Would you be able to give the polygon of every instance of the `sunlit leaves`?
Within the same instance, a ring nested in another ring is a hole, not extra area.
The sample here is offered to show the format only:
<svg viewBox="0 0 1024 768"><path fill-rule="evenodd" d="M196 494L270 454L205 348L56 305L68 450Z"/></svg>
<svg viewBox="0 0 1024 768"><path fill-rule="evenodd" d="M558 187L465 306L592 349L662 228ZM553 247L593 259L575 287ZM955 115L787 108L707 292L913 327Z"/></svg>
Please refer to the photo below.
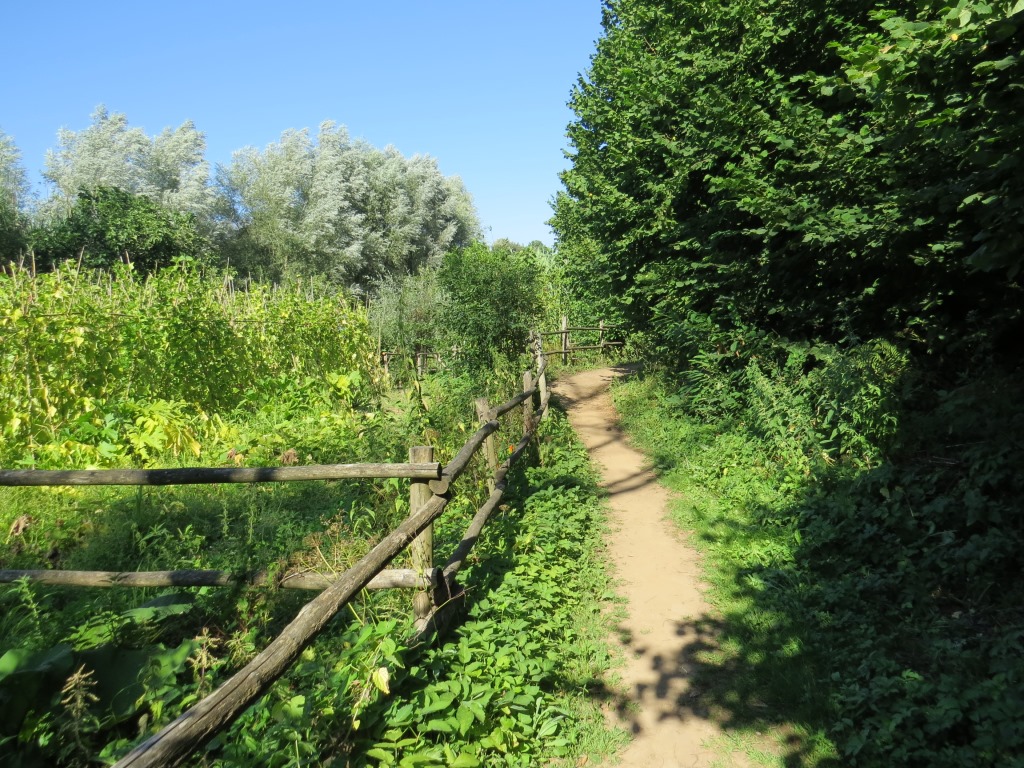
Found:
<svg viewBox="0 0 1024 768"><path fill-rule="evenodd" d="M883 335L911 340L935 353L959 346L956 338L1020 320L1020 286L1013 280L1021 265L1021 220L1024 208L1019 155L1024 94L1018 89L1020 18L1010 5L963 1L950 12L923 7L913 13L871 9L857 3L743 2L696 7L645 0L609 2L604 33L589 71L576 87L570 103L578 118L569 127L572 167L562 176L567 191L555 203L560 252L573 271L597 271L604 290L643 329L654 323L668 348L667 330L696 310L722 325L751 324L797 338L854 339Z"/></svg>
<svg viewBox="0 0 1024 768"><path fill-rule="evenodd" d="M351 141L345 129L328 122L321 125L315 140L307 130L284 132L280 140L260 150L250 147L236 152L230 165L217 170L222 211L230 226L224 233L224 246L233 265L274 278L290 273L319 274L336 283L363 287L385 275L410 273L429 263L436 265L446 250L473 242L480 230L470 198L458 177L443 177L434 158L418 155L407 159L391 146L381 151L361 141Z"/></svg>
<svg viewBox="0 0 1024 768"><path fill-rule="evenodd" d="M209 187L209 166L205 159L205 138L190 120L151 138L139 127L130 127L124 113L111 113L101 104L92 115L92 124L81 132L62 128L58 133L58 148L47 153L44 177L55 186L55 196L45 204L47 209L66 214L74 204L80 192L93 192L99 187L110 187L145 196L173 211L193 214L204 219L211 215L212 196Z"/></svg>
<svg viewBox="0 0 1024 768"><path fill-rule="evenodd" d="M200 454L204 435L215 438L224 426L215 414L224 414L242 402L313 378L348 404L363 396L372 381L372 349L365 316L337 296L311 292L312 286L275 289L237 285L228 275L204 275L191 263L183 262L145 278L122 266L112 275L95 275L69 267L33 277L26 269L0 275L0 465L31 462L62 467L74 464L110 464L127 459L144 462L165 452ZM280 392L279 407L288 407Z"/></svg>

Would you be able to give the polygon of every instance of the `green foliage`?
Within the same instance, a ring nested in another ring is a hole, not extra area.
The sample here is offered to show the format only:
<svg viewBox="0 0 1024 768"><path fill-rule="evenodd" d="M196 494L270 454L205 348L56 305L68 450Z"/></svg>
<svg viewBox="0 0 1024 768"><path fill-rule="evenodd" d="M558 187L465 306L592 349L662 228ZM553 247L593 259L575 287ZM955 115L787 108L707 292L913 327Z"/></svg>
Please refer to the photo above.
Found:
<svg viewBox="0 0 1024 768"><path fill-rule="evenodd" d="M44 176L54 187L52 196L41 204L42 219L50 224L70 213L82 192L92 193L101 188L113 188L146 198L161 208L179 214L190 214L204 229L212 224L212 196L209 183L209 164L204 160L205 138L189 120L175 129L166 128L158 136L150 137L140 128L129 127L126 115L110 111L100 104L91 115L92 124L80 132L63 128L58 131L58 149L47 151Z"/></svg>
<svg viewBox="0 0 1024 768"><path fill-rule="evenodd" d="M15 260L24 252L25 242L25 224L22 209L28 199L29 187L25 171L21 164L20 152L10 137L0 131L0 264Z"/></svg>
<svg viewBox="0 0 1024 768"><path fill-rule="evenodd" d="M467 245L479 238L480 228L472 201L460 178L442 176L434 158L421 155L405 157L391 147L381 150L349 137L345 128L325 121L313 137L307 129L286 131L262 151L248 146L235 152L231 163L218 168L212 184L204 137L190 121L152 137L128 123L127 116L98 106L85 130L60 129L57 149L47 152L45 176L54 191L34 212L36 231L31 242L46 264L79 257L85 247L85 266L106 266L127 257L147 269L176 255L193 256L211 251L220 264L271 282L316 277L339 287L357 287L365 292L379 279L437 266L446 250ZM26 187L14 144L0 133L0 257L14 259L24 246L21 229L9 226L10 212L23 212ZM18 193L8 212L7 202L15 188Z"/></svg>
<svg viewBox="0 0 1024 768"><path fill-rule="evenodd" d="M598 552L602 515L584 451L572 436L564 417L556 413L545 427L540 450L541 466L531 467L513 491L505 513L488 525L479 544L480 560L466 574L467 619L446 643L428 649L396 678L403 694L365 713L363 727L373 727L374 738L358 742L354 765L405 766L531 766L553 758L574 758L582 754L583 731L592 739L603 726L583 719L585 688L600 682L610 663L601 635L608 631L597 618L601 596L608 594L608 582ZM598 753L622 741L622 734L604 736Z"/></svg>
<svg viewBox="0 0 1024 768"><path fill-rule="evenodd" d="M541 307L541 285L537 267L531 251L526 250L513 252L489 249L485 244L477 244L450 252L445 256L438 278L447 295L442 316L446 330L460 350L460 358L469 368L482 369L492 364L495 355L515 358L527 348L528 337Z"/></svg>
<svg viewBox="0 0 1024 768"><path fill-rule="evenodd" d="M1008 394L1021 369L1022 297L1021 48L1024 8L1020 2L879 3L740 0L722 4L686 4L647 0L609 0L593 65L573 91L572 159L554 217L565 274L583 275L643 333L676 377L648 428L663 466L685 462L686 494L706 502L687 512L725 570L721 588L738 607L726 611L735 664L752 665L762 691L785 678L796 682L773 703L797 702L806 723L829 732L845 765L996 765L1020 763L1021 729L1020 601L1011 564L1022 543L1019 427L1021 408ZM733 688L719 700L728 707L745 693Z"/></svg>
<svg viewBox="0 0 1024 768"><path fill-rule="evenodd" d="M799 749L801 764L816 765L826 733L845 765L1012 765L1024 742L1018 725L1024 705L1016 691L1022 674L1020 639L1024 630L1016 584L1017 557L1024 535L1019 514L1024 492L1017 467L1024 457L1014 377L998 373L939 394L924 395L920 382L907 382L906 358L887 345L873 344L841 354L826 348L788 348L773 365L760 355L734 373L704 366L701 378L685 377L682 388L649 380L627 386L616 399L630 428L682 496L678 514L688 527L694 527L713 561L709 572L723 619L723 651L704 660L716 701L753 730L762 730L766 720L793 723L810 741ZM708 409L723 390L732 394L727 408ZM741 706L751 696L768 704L767 712Z"/></svg>
<svg viewBox="0 0 1024 768"><path fill-rule="evenodd" d="M481 539L470 568L462 573L471 620L452 641L413 653L401 641L409 632L407 596L363 595L305 652L292 670L196 759L218 766L291 765L333 760L334 765L487 764L529 765L544 757L608 751L618 737L605 735L603 721L582 693L608 666L600 615L607 584L599 557L600 509L585 455L561 416L547 420L538 448L541 465L516 478L507 501ZM143 596L128 590L59 590L20 583L0 591L0 709L4 714L0 742L21 766L84 765L97 760L112 762L204 696L256 653L309 596L255 589L200 590ZM56 556L61 567L114 570L179 567L248 570L341 572L407 513L407 487L394 480L376 484L343 483L148 489L137 495L115 489L5 490L3 510L29 516L0 565L24 568ZM425 382L417 399L370 415L334 408L311 385L280 387L263 399L252 395L229 422L238 459L269 462L284 444L316 460L400 459L404 448L427 433L443 459L453 454L467 436L473 382L461 377ZM487 494L483 474L474 467L460 479L460 493L436 531L437 548L446 552L457 542L478 500Z"/></svg>
<svg viewBox="0 0 1024 768"><path fill-rule="evenodd" d="M703 317L721 328L753 326L795 340L855 341L871 338L901 339L919 350L961 359L1011 349L1021 321L1019 222L1024 198L1019 171L1021 92L1018 88L1021 12L1013 5L962 2L951 10L929 2L873 12L865 3L743 2L701 6L646 0L617 0L606 5L604 32L590 70L573 92L572 167L562 176L567 191L555 201L560 253L576 273L594 272L599 293L620 306L642 330L656 327L665 342L665 325Z"/></svg>
<svg viewBox="0 0 1024 768"><path fill-rule="evenodd" d="M37 229L31 233L30 240L39 266L55 266L68 259L76 260L84 268L108 268L119 263L132 264L140 273L171 265L178 258L208 259L209 246L192 214L174 212L164 208L147 197L110 187L99 186L91 190L80 192L67 217L50 226Z"/></svg>
<svg viewBox="0 0 1024 768"><path fill-rule="evenodd" d="M38 277L14 268L0 276L0 333L5 335L0 372L4 437L2 463L54 467L136 464L165 466L196 462L232 465L404 460L408 444L429 442L446 462L473 429L472 399L481 394L504 400L519 384L517 366L505 362L486 388L467 375L429 378L381 408L374 407L373 343L363 312L312 286L240 289L228 275L204 275L185 261L142 278L127 266L98 275L66 266ZM417 749L394 753L396 762L410 765L419 749L468 765L476 754L523 765L551 755L607 748L603 722L578 692L608 661L596 637L603 577L595 551L599 509L584 455L562 420L550 419L538 453L545 466L522 479L477 551L480 559L464 576L475 619L464 643L443 645L418 660L400 642L409 632L406 600L387 595L361 596L312 647L265 698L198 758L211 765L299 765L333 756L336 764L375 762L373 749L390 749L389 713L396 702L437 702L441 666L451 663L458 679L467 649L481 664L466 674L471 688L450 735L437 712L401 722L417 739ZM181 592L58 589L19 583L0 590L0 745L22 767L115 761L223 682L288 622L308 596L285 591L242 588ZM0 525L9 532L0 567L127 571L176 568L225 570L234 573L343 572L408 512L406 486L390 482L153 488L0 489ZM463 477L449 518L437 527L437 545L442 552L455 545L476 505L487 495L482 458ZM499 440L518 439L516 420Z"/></svg>
<svg viewBox="0 0 1024 768"><path fill-rule="evenodd" d="M808 594L809 602L828 623L827 641L835 658L830 682L839 713L834 729L845 751L866 764L881 761L954 766L1015 764L1024 745L1024 735L1018 726L1024 706L1018 691L1023 668L1020 641L1024 628L1016 586L1017 554L1024 538L1019 512L1024 496L1018 468L1024 452L1019 436L1022 417L1010 379L998 375L940 394L928 408L912 413L899 452L890 464L857 476L833 495L815 494L800 520L804 543L801 552L817 587Z"/></svg>
<svg viewBox="0 0 1024 768"><path fill-rule="evenodd" d="M442 315L445 298L436 269L425 269L415 274L392 274L383 278L375 287L369 310L371 327L379 336L383 351L409 355L421 351L435 351L441 348L443 337Z"/></svg>
<svg viewBox="0 0 1024 768"><path fill-rule="evenodd" d="M24 253L26 242L23 220L18 211L5 196L0 195L0 262L4 263L13 262Z"/></svg>
<svg viewBox="0 0 1024 768"><path fill-rule="evenodd" d="M549 272L553 293L547 304L550 308L545 317L544 330L558 329L561 316L569 317L570 325L593 325L602 320L610 324L619 324L624 320L623 305L615 289L607 260L599 243L587 234L581 223L579 212L565 197L566 193L560 192L553 204L555 214L549 223L558 234L558 242Z"/></svg>
<svg viewBox="0 0 1024 768"><path fill-rule="evenodd" d="M204 275L187 261L143 278L127 267L108 275L95 275L68 266L35 277L16 268L0 276L0 333L4 341L0 362L0 463L22 462L39 466L110 465L129 459L142 462L167 451L199 454L205 441L221 447L232 435L223 420L231 410L247 402L254 408L278 395L277 408L287 408L290 393L314 380L333 402L353 403L370 392L376 368L365 316L339 296L311 297L307 289L254 287L238 290L229 275Z"/></svg>
<svg viewBox="0 0 1024 768"><path fill-rule="evenodd" d="M250 147L235 152L230 166L218 169L219 211L228 226L221 231L220 249L232 267L275 280L288 275L318 275L338 285L358 285L365 290L385 276L413 273L427 266L436 266L446 250L470 244L478 235L479 225L469 196L459 178L442 176L433 158L418 155L407 159L391 147L380 151L361 141L351 141L345 128L325 121L313 139L306 129L285 131L280 140L260 151Z"/></svg>

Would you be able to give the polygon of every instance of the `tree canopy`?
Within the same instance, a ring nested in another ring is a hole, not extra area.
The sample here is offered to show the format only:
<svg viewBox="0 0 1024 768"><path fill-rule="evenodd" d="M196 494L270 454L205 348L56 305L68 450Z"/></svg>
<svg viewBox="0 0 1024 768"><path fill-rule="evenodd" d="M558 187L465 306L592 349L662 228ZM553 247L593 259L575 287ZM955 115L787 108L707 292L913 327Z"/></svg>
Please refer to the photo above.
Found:
<svg viewBox="0 0 1024 768"><path fill-rule="evenodd" d="M572 93L571 160L553 216L562 271L575 298L620 314L666 365L666 387L652 405L662 422L683 424L681 445L658 433L659 455L715 455L713 471L684 461L693 483L721 489L729 514L693 503L693 517L710 524L716 553L752 531L757 543L736 574L744 615L726 620L745 672L793 641L807 683L772 705L815 705L844 765L1008 765L1022 753L1019 555L1024 539L1020 384L1024 351L1023 247L1024 0L723 0L607 0L598 50ZM750 616L767 616L783 633L778 644L751 644ZM767 504L756 483L765 483L781 501Z"/></svg>
<svg viewBox="0 0 1024 768"><path fill-rule="evenodd" d="M209 244L197 225L195 215L167 209L146 196L134 194L114 187L98 186L89 191L81 191L67 216L51 226L32 231L30 242L35 250L37 265L55 267L68 258L75 258L81 265L91 268L106 268L118 263L128 263L143 271L169 266L177 257L202 259L209 253Z"/></svg>
<svg viewBox="0 0 1024 768"><path fill-rule="evenodd" d="M446 250L467 245L479 237L479 224L469 195L458 177L443 177L434 158L418 155L406 158L393 148L377 149L362 141L351 141L345 128L325 121L314 140L306 130L284 132L280 140L261 151L250 147L236 152L230 165L218 170L217 178L221 207L230 226L227 237L234 240L228 249L238 267L279 275L294 269L322 274L338 283L366 285L388 273L410 273L429 263L436 265Z"/></svg>
<svg viewBox="0 0 1024 768"><path fill-rule="evenodd" d="M614 0L604 5L604 32L591 66L572 93L571 160L554 218L561 253L577 272L591 275L640 328L655 328L664 340L687 318L699 316L719 326L753 325L794 338L851 339L891 336L938 355L982 342L990 330L1020 326L1024 180L1019 149L1022 144L1021 3L939 2L866 3L850 0L765 2L679 3L662 0Z"/></svg>
<svg viewBox="0 0 1024 768"><path fill-rule="evenodd" d="M38 205L29 207L29 189L14 142L0 133L0 255L14 260L29 244L39 252L41 264L72 258L96 266L127 258L141 265L165 264L171 254L202 257L272 281L295 275L322 277L336 286L365 290L387 275L413 274L425 266L437 267L446 251L467 246L480 238L481 231L471 197L459 177L442 175L435 158L424 155L404 156L394 148L377 149L364 141L350 139L346 128L325 121L314 136L308 129L288 130L262 150L250 146L235 152L230 163L217 167L213 179L205 155L205 137L190 120L153 136L101 105L93 112L91 124L82 131L59 130L57 148L47 153L44 174L52 193Z"/></svg>
<svg viewBox="0 0 1024 768"><path fill-rule="evenodd" d="M24 238L20 212L28 193L28 182L22 165L20 152L10 137L0 130L0 259L13 259L24 246Z"/></svg>
<svg viewBox="0 0 1024 768"><path fill-rule="evenodd" d="M46 206L66 215L76 203L80 191L92 192L99 187L116 188L129 193L143 195L174 212L190 213L200 217L208 216L213 201L209 183L209 165L204 157L206 148L204 136L190 120L175 129L167 128L151 139L141 128L129 126L126 114L110 112L101 104L92 114L92 124L80 132L62 129L58 132L58 149L47 152L44 176L56 189Z"/></svg>

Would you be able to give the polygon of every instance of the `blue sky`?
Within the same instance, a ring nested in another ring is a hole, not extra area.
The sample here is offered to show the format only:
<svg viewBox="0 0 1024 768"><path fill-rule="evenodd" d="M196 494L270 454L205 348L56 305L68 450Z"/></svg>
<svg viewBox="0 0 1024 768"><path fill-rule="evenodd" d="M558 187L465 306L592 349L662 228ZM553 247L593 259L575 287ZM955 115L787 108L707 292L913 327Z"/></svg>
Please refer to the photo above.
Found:
<svg viewBox="0 0 1024 768"><path fill-rule="evenodd" d="M84 129L95 107L102 103L151 135L191 119L206 136L208 161L227 164L233 151L247 145L263 147L289 128L315 128L328 118L348 127L351 136L381 147L391 144L405 155L426 154L436 157L443 173L460 175L473 196L489 241L503 236L524 244L536 239L551 244L549 201L559 188L558 173L567 165L565 129L573 115L565 105L578 75L586 70L600 32L601 0L455 0L371 2L161 2L11 2L3 13L7 32L0 50L0 128L15 140L32 181L39 182L45 150L55 146L57 128Z"/></svg>

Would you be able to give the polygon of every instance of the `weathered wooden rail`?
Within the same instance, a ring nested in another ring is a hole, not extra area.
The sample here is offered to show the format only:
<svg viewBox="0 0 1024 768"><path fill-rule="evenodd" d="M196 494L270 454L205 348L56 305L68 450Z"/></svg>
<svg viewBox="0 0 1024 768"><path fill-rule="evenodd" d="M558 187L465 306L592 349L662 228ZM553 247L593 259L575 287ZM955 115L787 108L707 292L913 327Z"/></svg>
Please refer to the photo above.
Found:
<svg viewBox="0 0 1024 768"><path fill-rule="evenodd" d="M460 593L455 579L493 511L500 503L511 467L528 446L548 408L547 361L539 333L532 340L537 372L526 371L522 393L493 408L484 398L475 402L481 425L445 467L434 461L431 446L412 446L408 464L360 464L265 468L194 468L167 470L102 470L72 471L0 470L0 485L36 486L51 485L162 485L182 483L266 482L381 477L410 478L410 515L352 567L336 576L302 573L273 578L265 573L247 575L216 571L189 570L127 573L67 571L0 571L0 581L28 580L43 584L89 587L223 586L244 583L279 587L321 590L262 652L209 695L117 762L115 768L178 766L239 717L281 677L338 612L363 589L414 588L413 609L418 641L446 622L457 605L451 598ZM451 496L453 482L468 469L471 459L483 447L490 474L490 496L479 509L443 569L434 565L432 524L444 511ZM493 436L499 428L498 419L520 407L523 413L523 437L499 466ZM408 547L413 569L386 570L387 564ZM534 412L534 402L539 394L539 411Z"/></svg>
<svg viewBox="0 0 1024 768"><path fill-rule="evenodd" d="M543 346L540 354L549 355L561 355L563 364L567 364L574 353L581 351L599 350L602 354L609 349L622 346L622 341L606 339L606 333L617 331L621 326L606 324L602 319L597 326L569 326L567 316L562 316L560 330L545 332L537 334L543 341L544 337L560 336L560 348L556 350L543 351ZM418 351L414 352L384 351L379 352L381 364L386 374L390 372L391 361L406 359L412 365L418 378L426 373L435 370L443 369L450 360L458 357L458 350L453 348L447 357L436 351ZM598 333L598 342L594 344L585 344L581 345L572 343L572 333Z"/></svg>
<svg viewBox="0 0 1024 768"><path fill-rule="evenodd" d="M149 486L202 484L251 483L319 480L404 478L433 479L440 478L441 466L438 462L409 463L312 465L291 467L208 468L77 470L0 470L0 486L55 486L110 485Z"/></svg>

